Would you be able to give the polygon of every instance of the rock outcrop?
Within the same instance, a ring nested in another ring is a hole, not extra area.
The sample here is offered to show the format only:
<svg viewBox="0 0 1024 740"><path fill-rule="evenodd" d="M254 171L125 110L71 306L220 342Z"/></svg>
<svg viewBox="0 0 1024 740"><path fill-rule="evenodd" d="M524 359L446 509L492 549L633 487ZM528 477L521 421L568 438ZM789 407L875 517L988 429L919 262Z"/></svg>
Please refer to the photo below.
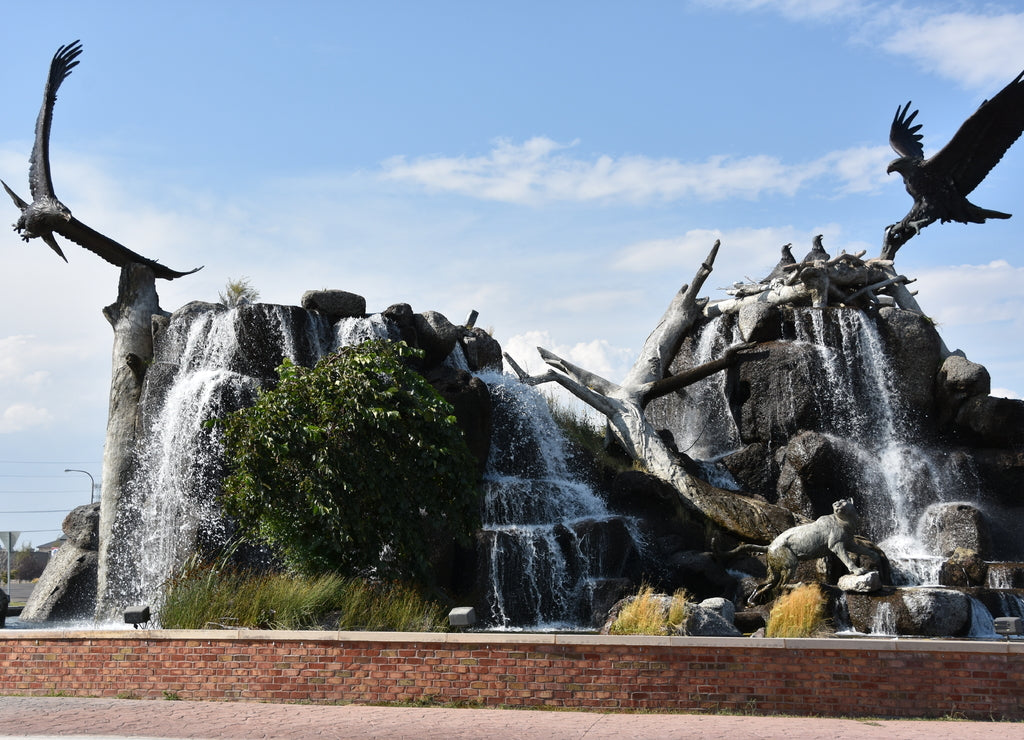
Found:
<svg viewBox="0 0 1024 740"><path fill-rule="evenodd" d="M28 623L56 622L92 619L97 591L97 577L100 506L99 502L78 507L71 511L64 520L62 527L66 540L52 556L49 563L41 576L20 616L21 620Z"/></svg>

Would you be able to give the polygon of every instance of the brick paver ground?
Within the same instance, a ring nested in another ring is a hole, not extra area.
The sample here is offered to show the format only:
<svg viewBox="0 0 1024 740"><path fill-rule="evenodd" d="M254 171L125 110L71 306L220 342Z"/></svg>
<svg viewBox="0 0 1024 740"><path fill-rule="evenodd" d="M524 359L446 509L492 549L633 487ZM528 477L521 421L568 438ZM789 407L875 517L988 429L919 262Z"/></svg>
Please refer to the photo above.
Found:
<svg viewBox="0 0 1024 740"><path fill-rule="evenodd" d="M717 715L605 713L487 709L379 707L359 705L331 706L233 702L203 702L47 697L0 697L0 737L176 738L449 738L515 738L524 740L558 738L685 738L738 740L744 738L847 738L851 740L956 738L966 740L977 738L1024 738L1024 723L997 723L933 720L822 719Z"/></svg>

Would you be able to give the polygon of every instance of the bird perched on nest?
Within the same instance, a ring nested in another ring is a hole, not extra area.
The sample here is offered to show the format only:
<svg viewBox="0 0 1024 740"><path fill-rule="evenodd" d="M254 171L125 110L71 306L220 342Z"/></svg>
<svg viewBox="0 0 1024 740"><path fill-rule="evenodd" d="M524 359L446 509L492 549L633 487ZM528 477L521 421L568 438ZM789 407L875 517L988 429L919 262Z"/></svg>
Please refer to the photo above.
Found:
<svg viewBox="0 0 1024 740"><path fill-rule="evenodd" d="M823 235L819 234L814 237L812 248L802 260L804 262L826 261L830 260L830 256L824 248L822 243Z"/></svg>
<svg viewBox="0 0 1024 740"><path fill-rule="evenodd" d="M53 57L44 91L43 102L36 123L34 144L30 160L29 184L32 202L28 203L21 198L4 182L0 182L22 214L13 227L26 242L33 238L39 237L67 263L66 257L54 237L55 232L95 253L116 266L139 263L149 266L157 277L169 280L192 273L201 268L180 272L142 256L77 220L70 211L55 195L51 177L49 157L49 141L56 95L61 84L79 63L78 57L82 51L81 42L77 41L60 47Z"/></svg>
<svg viewBox="0 0 1024 740"><path fill-rule="evenodd" d="M781 247L781 256L779 261L770 273L758 283L763 284L768 284L774 280L786 277L790 273L783 268L789 265L795 264L795 260L790 249L792 245L790 242Z"/></svg>
<svg viewBox="0 0 1024 740"><path fill-rule="evenodd" d="M887 169L888 173L897 172L902 175L907 192L914 198L914 204L901 222L887 227L881 257L891 260L899 248L923 228L937 220L942 222L983 223L989 218L1006 219L1010 214L982 208L970 202L967 197L982 181L1024 130L1024 71L992 99L984 102L960 127L954 136L939 152L926 160L922 144L921 124L913 124L919 110L908 113L911 103L898 107L890 129L890 144L899 157L891 162Z"/></svg>

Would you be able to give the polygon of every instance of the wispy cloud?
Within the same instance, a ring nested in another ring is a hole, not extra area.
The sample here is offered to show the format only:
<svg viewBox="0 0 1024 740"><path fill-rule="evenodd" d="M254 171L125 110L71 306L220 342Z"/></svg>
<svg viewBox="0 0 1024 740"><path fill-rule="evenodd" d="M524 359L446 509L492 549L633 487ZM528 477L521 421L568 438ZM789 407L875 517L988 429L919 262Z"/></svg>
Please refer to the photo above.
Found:
<svg viewBox="0 0 1024 740"><path fill-rule="evenodd" d="M939 324L948 327L977 325L995 322L1006 322L1017 328L1024 328L1024 267L1015 267L1005 260L997 260L981 265L959 265L923 270L917 274L920 283L921 303Z"/></svg>
<svg viewBox="0 0 1024 740"><path fill-rule="evenodd" d="M771 10L791 20L834 20L863 13L867 4L858 0L703 0L702 4L721 9L731 9L743 11L758 10Z"/></svg>
<svg viewBox="0 0 1024 740"><path fill-rule="evenodd" d="M6 434L23 431L29 428L48 425L53 419L52 414L46 409L24 403L17 403L6 408L0 415L0 434Z"/></svg>
<svg viewBox="0 0 1024 740"><path fill-rule="evenodd" d="M720 10L773 12L791 21L815 23L845 23L849 28L850 40L875 46L888 53L909 58L925 70L953 81L967 89L984 94L1009 81L1008 76L1024 69L1024 13L1003 10L998 4L987 4L977 11L947 11L939 4L890 3L834 0L703 0L702 4Z"/></svg>
<svg viewBox="0 0 1024 740"><path fill-rule="evenodd" d="M714 229L694 229L674 237L641 241L624 247L618 254L612 265L615 270L639 273L651 273L666 270L679 270L684 277L695 269L707 255L716 240L722 242L713 273L705 288L705 293L713 293L715 289L728 288L732 282L744 279L756 280L766 275L779 259L781 245L792 244L793 255L800 260L810 249L815 235L823 234L825 247L832 255L844 250L849 253L876 249L875 245L850 240L844 236L842 228L836 224L823 224L809 231L787 226L754 228Z"/></svg>
<svg viewBox="0 0 1024 740"><path fill-rule="evenodd" d="M731 198L752 199L768 195L793 196L811 181L827 177L833 179L836 194L873 190L886 180L880 174L891 155L885 147L861 148L832 152L810 162L790 164L768 155L741 157L716 155L700 162L683 162L676 159L601 155L589 159L571 156L574 144L561 144L545 137L537 137L520 144L500 139L489 153L476 156L440 156L415 158L395 157L383 162L383 178L413 183L435 191L452 192L480 199L532 205L555 201L569 202L616 201L635 203L665 202L686 199L713 201Z"/></svg>
<svg viewBox="0 0 1024 740"><path fill-rule="evenodd" d="M1024 70L1024 13L976 14L958 12L916 18L904 17L898 32L887 35L882 47L890 53L911 57L923 68L955 81L968 89L988 92L992 88L1009 82L1008 76Z"/></svg>
<svg viewBox="0 0 1024 740"><path fill-rule="evenodd" d="M541 347L571 362L615 383L623 378L635 360L635 350L615 346L603 339L568 344L557 341L548 331L530 331L510 337L503 342L503 348L518 364L531 374L539 374L548 369L536 349ZM552 393L563 400L568 400L570 396L556 385L552 384L544 388L545 392Z"/></svg>

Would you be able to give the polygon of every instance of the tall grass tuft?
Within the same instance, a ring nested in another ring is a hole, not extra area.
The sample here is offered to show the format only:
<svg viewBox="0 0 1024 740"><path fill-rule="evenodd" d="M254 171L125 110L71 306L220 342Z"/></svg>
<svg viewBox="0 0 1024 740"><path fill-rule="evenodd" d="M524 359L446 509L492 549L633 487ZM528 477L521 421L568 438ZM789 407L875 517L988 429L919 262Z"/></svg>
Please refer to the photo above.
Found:
<svg viewBox="0 0 1024 740"><path fill-rule="evenodd" d="M826 616L826 598L817 584L803 584L777 599L770 612L766 626L766 637L809 637L824 632L828 627Z"/></svg>
<svg viewBox="0 0 1024 740"><path fill-rule="evenodd" d="M633 463L622 456L614 454L606 443L606 435L604 425L590 417L581 409L553 395L546 394L545 398L548 404L553 419L570 443L586 453L600 465L618 471L630 469Z"/></svg>
<svg viewBox="0 0 1024 740"><path fill-rule="evenodd" d="M263 629L312 629L319 628L394 631L443 631L447 629L446 611L442 606L424 599L412 588L399 584L378 584L331 574L312 577L305 577L279 573L257 574L211 565L193 565L171 580L165 590L164 601L158 615L161 626L168 629L197 629L221 627Z"/></svg>
<svg viewBox="0 0 1024 740"><path fill-rule="evenodd" d="M687 595L684 589L677 590L671 598L655 593L652 587L644 586L621 610L609 629L611 634L632 634L653 635L676 634L682 633L687 619Z"/></svg>

